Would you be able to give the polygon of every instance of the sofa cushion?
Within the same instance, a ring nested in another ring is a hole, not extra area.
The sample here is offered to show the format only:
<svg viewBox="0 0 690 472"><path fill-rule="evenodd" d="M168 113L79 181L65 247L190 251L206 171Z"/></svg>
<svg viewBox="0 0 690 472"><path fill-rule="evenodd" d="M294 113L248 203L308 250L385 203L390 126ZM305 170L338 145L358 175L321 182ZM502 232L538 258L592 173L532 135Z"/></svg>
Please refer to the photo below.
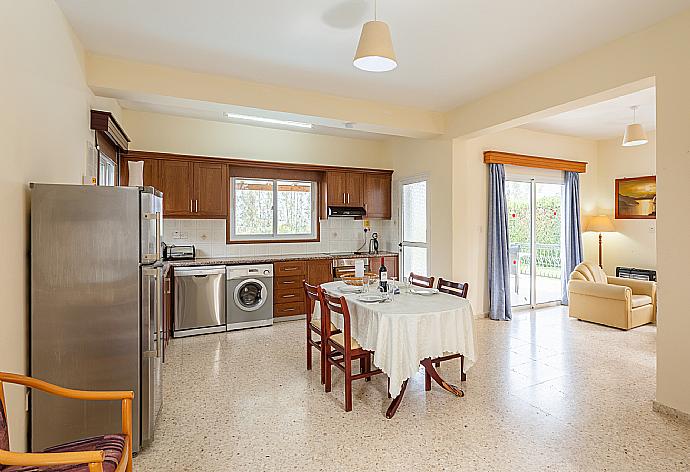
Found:
<svg viewBox="0 0 690 472"><path fill-rule="evenodd" d="M103 472L113 472L117 467L121 460L127 437L124 435L118 434L93 437L75 441L46 449L42 452L60 453L58 452L77 452L103 450L105 454L103 465ZM89 472L88 464L77 464L75 465L43 466L44 467L26 466L12 466L0 469L3 472Z"/></svg>
<svg viewBox="0 0 690 472"><path fill-rule="evenodd" d="M632 295L632 299L631 300L632 304L632 308L635 308L647 305L652 304L652 299L650 296L644 295Z"/></svg>
<svg viewBox="0 0 690 472"><path fill-rule="evenodd" d="M605 272L597 265L588 262L584 262L577 265L569 278L572 280L580 280L599 283L607 283L607 278Z"/></svg>

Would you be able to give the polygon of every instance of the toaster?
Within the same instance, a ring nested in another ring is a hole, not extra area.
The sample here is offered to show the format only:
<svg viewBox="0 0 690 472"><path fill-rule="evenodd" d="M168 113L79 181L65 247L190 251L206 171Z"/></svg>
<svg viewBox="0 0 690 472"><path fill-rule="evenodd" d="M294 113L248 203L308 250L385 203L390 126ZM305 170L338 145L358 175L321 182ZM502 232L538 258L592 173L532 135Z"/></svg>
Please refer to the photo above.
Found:
<svg viewBox="0 0 690 472"><path fill-rule="evenodd" d="M175 260L191 260L195 259L196 253L194 245L182 245L178 246L174 245L164 246L164 251L163 258L168 261Z"/></svg>

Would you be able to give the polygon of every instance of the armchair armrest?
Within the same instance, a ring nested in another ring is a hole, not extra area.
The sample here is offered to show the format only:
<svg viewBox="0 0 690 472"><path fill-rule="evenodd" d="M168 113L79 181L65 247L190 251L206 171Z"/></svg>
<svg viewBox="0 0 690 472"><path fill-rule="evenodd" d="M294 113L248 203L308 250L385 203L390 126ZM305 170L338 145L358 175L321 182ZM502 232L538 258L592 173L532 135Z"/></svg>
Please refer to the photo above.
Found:
<svg viewBox="0 0 690 472"><path fill-rule="evenodd" d="M21 453L11 452L0 449L0 464L15 466L33 466L37 467L60 465L88 464L90 472L102 471L102 464L104 460L104 451L98 451L67 452L61 453Z"/></svg>
<svg viewBox="0 0 690 472"><path fill-rule="evenodd" d="M632 292L630 288L624 286L609 284L591 282L578 280L570 280L568 286L569 291L573 293L595 297L602 298L624 301L630 301L632 296Z"/></svg>
<svg viewBox="0 0 690 472"><path fill-rule="evenodd" d="M21 385L40 390L55 395L67 398L86 400L123 400L127 399L132 400L134 397L134 391L88 391L69 389L65 388L23 375L0 372L0 382L4 382Z"/></svg>
<svg viewBox="0 0 690 472"><path fill-rule="evenodd" d="M657 286L656 282L609 276L607 279L609 284L614 284L620 286L625 286L630 288L633 294L640 295L646 295L655 299Z"/></svg>

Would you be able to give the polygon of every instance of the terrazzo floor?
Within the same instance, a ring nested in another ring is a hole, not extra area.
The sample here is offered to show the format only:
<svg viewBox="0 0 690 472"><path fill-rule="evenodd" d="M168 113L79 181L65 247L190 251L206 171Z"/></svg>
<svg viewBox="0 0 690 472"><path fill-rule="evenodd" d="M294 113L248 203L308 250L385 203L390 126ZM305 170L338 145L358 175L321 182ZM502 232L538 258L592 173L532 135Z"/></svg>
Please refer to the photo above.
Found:
<svg viewBox="0 0 690 472"><path fill-rule="evenodd" d="M516 313L512 322L476 321L480 359L468 373L464 398L456 398L435 385L430 393L425 392L422 372L412 379L396 416L390 421L383 416L388 404L385 376L379 376L369 383L360 380L354 384L353 412L344 413L342 373L334 368L334 391L327 395L320 386L318 358L311 373L305 370L304 326L302 321L279 323L272 327L172 340L164 370L165 402L153 445L134 459L135 471L343 471L452 470L485 471L669 471L690 470L690 426L652 411L655 388L655 327L647 326L626 332L569 319L564 308L554 308ZM440 372L448 380L459 385L459 360L443 363Z"/></svg>

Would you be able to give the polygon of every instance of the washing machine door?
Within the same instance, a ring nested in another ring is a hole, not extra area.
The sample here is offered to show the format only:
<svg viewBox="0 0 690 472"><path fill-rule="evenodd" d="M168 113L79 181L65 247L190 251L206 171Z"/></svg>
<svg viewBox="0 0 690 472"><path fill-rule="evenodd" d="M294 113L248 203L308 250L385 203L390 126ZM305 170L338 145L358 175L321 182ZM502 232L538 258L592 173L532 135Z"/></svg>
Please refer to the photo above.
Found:
<svg viewBox="0 0 690 472"><path fill-rule="evenodd" d="M240 282L234 290L234 302L237 307L244 311L254 311L259 309L266 303L267 297L267 287L261 280L255 279L247 279Z"/></svg>

